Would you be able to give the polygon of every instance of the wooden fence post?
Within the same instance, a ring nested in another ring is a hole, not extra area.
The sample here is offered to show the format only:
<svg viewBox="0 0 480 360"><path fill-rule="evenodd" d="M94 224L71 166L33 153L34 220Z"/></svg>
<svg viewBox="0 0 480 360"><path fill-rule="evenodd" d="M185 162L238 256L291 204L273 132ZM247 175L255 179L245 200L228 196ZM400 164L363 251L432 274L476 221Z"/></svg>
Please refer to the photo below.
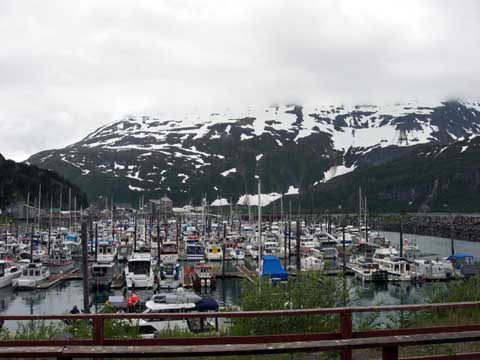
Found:
<svg viewBox="0 0 480 360"><path fill-rule="evenodd" d="M387 347L383 347L382 350L382 360L397 360L399 359L398 355L399 356L398 346L389 346Z"/></svg>
<svg viewBox="0 0 480 360"><path fill-rule="evenodd" d="M352 313L349 311L345 311L341 313L341 335L342 339L351 339L352 337ZM352 349L342 350L342 360L352 360Z"/></svg>

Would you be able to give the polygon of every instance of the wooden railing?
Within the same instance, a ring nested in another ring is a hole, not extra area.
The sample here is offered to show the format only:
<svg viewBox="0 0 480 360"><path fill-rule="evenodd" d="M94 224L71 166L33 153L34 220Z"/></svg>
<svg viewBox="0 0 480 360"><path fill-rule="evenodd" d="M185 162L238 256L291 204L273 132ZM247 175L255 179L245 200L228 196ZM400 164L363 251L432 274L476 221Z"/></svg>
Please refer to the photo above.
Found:
<svg viewBox="0 0 480 360"><path fill-rule="evenodd" d="M34 315L0 315L0 320L8 321L69 320L88 320L92 322L93 335L90 339L0 340L0 357L28 357L29 348L36 349L39 355L42 348L51 355L56 351L58 358L79 357L109 357L121 350L134 349L140 353L131 353L132 357L138 357L147 354L151 356L179 356L188 349L190 355L232 355L233 350L240 354L269 354L286 352L337 351L342 352L342 359L352 359L352 349L373 348L382 348L384 359L398 359L398 350L400 346L411 345L480 341L480 324L451 325L430 327L368 330L364 331L353 331L352 315L356 313L458 309L480 308L480 302L462 302L458 303L423 304L364 307L346 307L336 308L266 311L215 312L148 314L131 313L123 314ZM157 319L173 320L199 318L261 318L270 317L327 315L336 314L340 317L339 331L334 332L282 334L242 336L218 336L170 337L147 339L138 338L132 339L109 339L104 336L104 320ZM421 359L480 359L480 353L458 354L454 357L430 356ZM94 354L92 349L98 349Z"/></svg>

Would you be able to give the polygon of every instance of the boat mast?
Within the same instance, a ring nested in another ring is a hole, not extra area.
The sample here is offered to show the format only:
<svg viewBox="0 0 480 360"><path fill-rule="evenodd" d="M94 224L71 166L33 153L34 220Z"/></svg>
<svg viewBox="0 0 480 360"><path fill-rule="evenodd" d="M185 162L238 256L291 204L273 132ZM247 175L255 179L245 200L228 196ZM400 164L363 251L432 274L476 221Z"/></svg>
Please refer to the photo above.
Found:
<svg viewBox="0 0 480 360"><path fill-rule="evenodd" d="M261 205L262 205L261 200L261 181L259 177L258 186L258 234L259 254L259 266L260 278L262 275L262 270L263 272L262 265L262 256L263 252L262 250L261 229L261 218L262 214Z"/></svg>
<svg viewBox="0 0 480 360"><path fill-rule="evenodd" d="M360 235L360 240L361 242L362 234L361 230L362 206L362 198L361 187L359 187L359 214L358 227L358 231Z"/></svg>
<svg viewBox="0 0 480 360"><path fill-rule="evenodd" d="M30 198L30 192L28 192L27 197L26 215L26 233L28 233L29 221L29 208L30 204L29 206Z"/></svg>
<svg viewBox="0 0 480 360"><path fill-rule="evenodd" d="M69 188L69 233L71 233L72 218L71 213L71 188Z"/></svg>
<svg viewBox="0 0 480 360"><path fill-rule="evenodd" d="M74 196L74 233L76 232L77 226L77 205L76 196Z"/></svg>
<svg viewBox="0 0 480 360"><path fill-rule="evenodd" d="M63 188L62 188L60 193L59 200L59 208L58 225L57 230L59 230L62 225L61 222L62 203L63 195Z"/></svg>
<svg viewBox="0 0 480 360"><path fill-rule="evenodd" d="M38 227L37 227L40 232L41 218L41 184L39 184L39 194L38 211Z"/></svg>
<svg viewBox="0 0 480 360"><path fill-rule="evenodd" d="M367 198L365 195L364 204L364 216L365 234L365 241L368 242L368 235L367 218Z"/></svg>
<svg viewBox="0 0 480 360"><path fill-rule="evenodd" d="M53 211L53 195L51 196L50 211L49 225L48 240L48 256L50 256L51 244L51 233L52 229Z"/></svg>

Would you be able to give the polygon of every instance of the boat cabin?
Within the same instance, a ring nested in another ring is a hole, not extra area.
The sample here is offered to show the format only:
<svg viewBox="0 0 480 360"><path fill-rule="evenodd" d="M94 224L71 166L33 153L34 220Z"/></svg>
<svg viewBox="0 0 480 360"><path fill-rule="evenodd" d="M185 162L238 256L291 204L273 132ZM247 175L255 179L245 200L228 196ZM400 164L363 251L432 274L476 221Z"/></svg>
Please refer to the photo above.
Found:
<svg viewBox="0 0 480 360"><path fill-rule="evenodd" d="M466 253L458 253L451 255L447 258L452 264L455 270L460 272L464 276L472 276L478 274L478 270L474 263L474 259L473 255Z"/></svg>

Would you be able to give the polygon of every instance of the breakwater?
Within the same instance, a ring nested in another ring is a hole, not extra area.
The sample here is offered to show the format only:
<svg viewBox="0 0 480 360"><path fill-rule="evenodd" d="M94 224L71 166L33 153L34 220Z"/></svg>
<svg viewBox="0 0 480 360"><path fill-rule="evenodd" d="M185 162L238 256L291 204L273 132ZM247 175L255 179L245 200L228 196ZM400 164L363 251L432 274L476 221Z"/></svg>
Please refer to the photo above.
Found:
<svg viewBox="0 0 480 360"><path fill-rule="evenodd" d="M400 232L400 223L402 222L403 232L407 233L448 238L452 237L456 239L476 242L480 242L480 216L472 215L448 215L407 214L402 217L402 221L400 222L400 215L373 215L369 217L370 228L386 231Z"/></svg>

